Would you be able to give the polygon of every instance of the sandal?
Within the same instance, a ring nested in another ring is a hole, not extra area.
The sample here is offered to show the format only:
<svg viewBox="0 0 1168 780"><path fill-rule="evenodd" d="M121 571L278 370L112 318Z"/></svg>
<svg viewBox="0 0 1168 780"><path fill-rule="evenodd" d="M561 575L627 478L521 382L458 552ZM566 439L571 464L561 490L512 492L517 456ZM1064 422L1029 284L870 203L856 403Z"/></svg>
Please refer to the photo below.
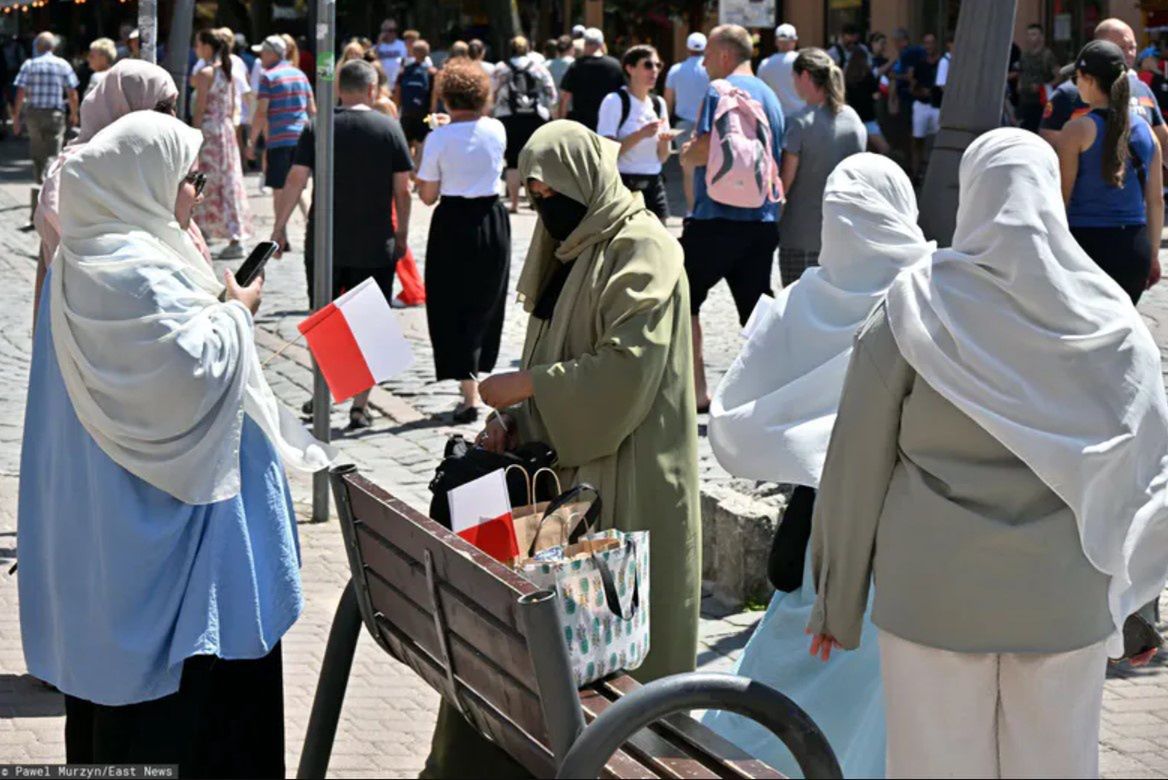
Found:
<svg viewBox="0 0 1168 780"><path fill-rule="evenodd" d="M468 424L473 422L478 419L479 413L477 406L466 405L460 402L455 408L452 415L455 424Z"/></svg>
<svg viewBox="0 0 1168 780"><path fill-rule="evenodd" d="M353 407L350 411L350 420L348 430L359 430L371 427L372 423L367 407Z"/></svg>

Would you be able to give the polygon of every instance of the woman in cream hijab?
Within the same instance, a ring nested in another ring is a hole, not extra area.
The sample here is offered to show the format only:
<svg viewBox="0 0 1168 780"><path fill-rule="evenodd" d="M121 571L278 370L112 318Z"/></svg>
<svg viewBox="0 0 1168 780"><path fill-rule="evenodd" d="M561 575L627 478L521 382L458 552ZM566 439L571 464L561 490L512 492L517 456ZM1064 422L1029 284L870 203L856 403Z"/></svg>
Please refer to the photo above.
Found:
<svg viewBox="0 0 1168 780"><path fill-rule="evenodd" d="M885 157L864 153L843 160L827 179L824 193L821 262L781 291L733 363L712 400L709 435L717 460L735 476L797 485L782 521L786 529L807 527L856 334L900 272L926 261L934 248L917 225L917 205L911 183L900 168ZM802 582L793 581L775 595L738 662L736 673L762 681L789 696L811 716L828 737L847 777L880 777L884 770L884 710L876 637L867 637L856 652L827 667L807 654L805 630L816 598L810 563L804 562ZM790 777L800 770L788 750L767 730L733 713L712 711L705 716L705 724ZM805 559L805 536L784 533L776 540L791 561Z"/></svg>
<svg viewBox="0 0 1168 780"><path fill-rule="evenodd" d="M694 669L700 599L700 535L697 470L697 426L694 408L688 293L680 247L640 199L622 185L616 164L620 145L569 121L552 121L535 132L519 156L519 168L540 218L519 284L519 293L530 318L521 371L489 377L481 386L483 400L504 413L502 423L490 422L479 443L497 451L524 441L544 441L558 453L560 475L565 485L587 482L597 487L603 499L602 528L650 531L651 561L650 651L644 664L632 674L645 681ZM433 776L484 776L482 754L466 748L481 743L455 712L443 711L427 773Z"/></svg>
<svg viewBox="0 0 1168 780"><path fill-rule="evenodd" d="M80 109L80 124L78 136L63 151L50 168L41 189L34 215L34 224L42 241L34 293L34 314L38 307L45 272L52 260L60 240L60 175L65 161L104 128L126 114L134 111L153 110L174 116L177 107L178 91L170 74L158 65L135 59L126 59L117 63L109 70L104 72L102 81L84 97ZM192 220L189 230L196 245L209 261L209 253L198 228Z"/></svg>
<svg viewBox="0 0 1168 780"><path fill-rule="evenodd" d="M1168 413L1158 348L1127 296L1079 247L1070 233L1060 195L1057 159L1047 143L1023 130L989 131L969 146L961 162L959 204L952 248L936 251L931 262L901 275L857 338L825 464L812 529L818 600L811 616L812 650L828 660L834 647L856 648L872 576L876 584L871 616L879 639L886 704L889 776L1092 777L1098 774L1098 733L1106 658L1136 655L1125 651L1119 630L1128 616L1162 590L1168 569Z"/></svg>
<svg viewBox="0 0 1168 780"><path fill-rule="evenodd" d="M183 776L284 777L284 758L280 640L303 608L295 520L282 462L309 471L325 467L330 456L273 398L258 362L252 329L262 281L241 290L228 275L226 293L185 232L199 195L200 175L194 172L202 135L166 114L139 110L112 123L67 158L61 170L60 246L50 269L34 343L20 476L19 531L22 640L29 672L66 694L66 758L69 763L178 763Z"/></svg>

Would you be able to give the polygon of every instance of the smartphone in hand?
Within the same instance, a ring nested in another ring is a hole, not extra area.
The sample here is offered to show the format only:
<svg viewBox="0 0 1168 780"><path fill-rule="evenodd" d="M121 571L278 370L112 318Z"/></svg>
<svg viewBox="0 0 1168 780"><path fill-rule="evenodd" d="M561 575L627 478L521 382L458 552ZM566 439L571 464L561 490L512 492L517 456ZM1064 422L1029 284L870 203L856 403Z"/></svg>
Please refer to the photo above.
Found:
<svg viewBox="0 0 1168 780"><path fill-rule="evenodd" d="M261 241L255 248L235 273L235 281L242 287L248 287L262 272L264 267L280 246L274 241Z"/></svg>

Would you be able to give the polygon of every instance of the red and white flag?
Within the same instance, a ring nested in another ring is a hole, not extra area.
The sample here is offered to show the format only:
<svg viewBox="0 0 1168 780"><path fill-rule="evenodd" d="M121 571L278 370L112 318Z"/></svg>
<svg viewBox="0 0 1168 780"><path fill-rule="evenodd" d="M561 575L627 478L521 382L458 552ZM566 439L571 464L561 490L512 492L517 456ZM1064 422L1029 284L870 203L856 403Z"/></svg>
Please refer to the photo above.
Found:
<svg viewBox="0 0 1168 780"><path fill-rule="evenodd" d="M408 369L413 361L412 352L383 293L374 280L370 277L300 323L298 329L303 334L336 402L341 402Z"/></svg>
<svg viewBox="0 0 1168 780"><path fill-rule="evenodd" d="M520 555L512 515L512 510L504 470L498 470L448 491L453 531L461 537L501 561L509 561Z"/></svg>

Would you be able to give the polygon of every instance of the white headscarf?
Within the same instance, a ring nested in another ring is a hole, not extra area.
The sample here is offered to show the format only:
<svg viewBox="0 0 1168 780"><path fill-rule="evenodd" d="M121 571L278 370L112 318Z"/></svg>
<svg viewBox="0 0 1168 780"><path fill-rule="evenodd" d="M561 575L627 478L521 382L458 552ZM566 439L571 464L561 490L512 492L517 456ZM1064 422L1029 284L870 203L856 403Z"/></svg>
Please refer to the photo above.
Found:
<svg viewBox="0 0 1168 780"><path fill-rule="evenodd" d="M1047 143L1025 131L1001 128L981 136L967 149L960 166L960 197L952 248L937 251L931 263L900 277L889 292L888 318L901 353L921 377L1026 463L1074 511L1085 555L1096 568L1111 577L1109 604L1117 630L1128 615L1160 593L1168 571L1168 416L1159 349L1126 294L1080 248L1067 227L1056 157Z"/></svg>
<svg viewBox="0 0 1168 780"><path fill-rule="evenodd" d="M760 326L756 328L719 386L711 403L709 437L718 461L735 476L818 486L856 332L883 298L897 273L928 258L934 248L917 226L917 206L911 183L901 169L887 158L865 153L845 158L828 178L824 194L820 267L809 268L798 281L780 292Z"/></svg>
<svg viewBox="0 0 1168 780"><path fill-rule="evenodd" d="M53 269L50 301L53 342L61 373L78 418L105 453L129 472L188 504L206 504L230 498L240 491L239 448L244 413L257 423L289 466L314 472L328 465L331 455L289 412L278 405L265 380L257 358L250 312L238 302L220 303L217 298L223 288L177 221L173 210L180 184L198 157L203 134L171 117L149 110L130 113L103 130L64 163L61 176L61 242Z"/></svg>

